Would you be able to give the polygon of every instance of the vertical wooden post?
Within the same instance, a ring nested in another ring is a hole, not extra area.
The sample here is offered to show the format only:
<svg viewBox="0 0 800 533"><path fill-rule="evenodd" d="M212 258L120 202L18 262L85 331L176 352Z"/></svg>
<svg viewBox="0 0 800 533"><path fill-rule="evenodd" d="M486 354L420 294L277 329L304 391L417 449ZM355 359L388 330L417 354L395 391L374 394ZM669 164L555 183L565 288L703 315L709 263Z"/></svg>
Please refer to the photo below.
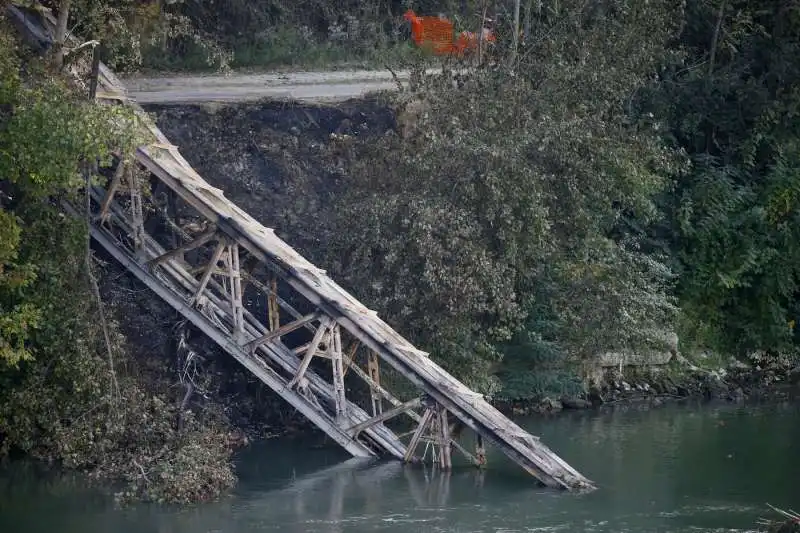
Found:
<svg viewBox="0 0 800 533"><path fill-rule="evenodd" d="M377 385L380 386L380 378L379 359L377 355L374 351L370 351L368 356L367 367L367 372L372 381ZM370 389L372 408L372 415L375 416L382 413L382 399L374 385L370 384Z"/></svg>
<svg viewBox="0 0 800 533"><path fill-rule="evenodd" d="M268 326L270 331L275 331L280 327L279 312L280 308L279 307L277 293L277 277L273 276L270 285L270 292L268 296Z"/></svg>
<svg viewBox="0 0 800 533"><path fill-rule="evenodd" d="M234 322L233 337L235 342L241 343L243 334L244 325L242 295L242 289L240 272L239 249L238 244L233 243L228 246L226 262L228 269L228 273L230 280L230 300Z"/></svg>
<svg viewBox="0 0 800 533"><path fill-rule="evenodd" d="M334 392L335 407L337 420L346 415L347 409L347 403L344 379L343 354L342 350L340 325L336 324L331 329L331 341L329 345L332 361L332 373Z"/></svg>
<svg viewBox="0 0 800 533"><path fill-rule="evenodd" d="M483 438L480 434L476 433L476 443L475 454L477 461L477 466L481 467L481 468L485 466L487 461L486 458L486 454L483 441Z"/></svg>
<svg viewBox="0 0 800 533"><path fill-rule="evenodd" d="M136 260L141 263L145 258L145 252L144 247L145 241L144 220L142 204L141 193L137 177L136 170L133 165L126 165L127 177L129 187L133 230L133 237L135 249Z"/></svg>
<svg viewBox="0 0 800 533"><path fill-rule="evenodd" d="M440 467L444 470L449 470L452 465L450 440L451 442L447 411L444 406L438 404L438 433L437 438L440 448L439 458L440 462Z"/></svg>
<svg viewBox="0 0 800 533"><path fill-rule="evenodd" d="M98 84L99 70L100 60L101 62L102 45L96 45L93 47L92 64L90 77L89 94L89 99L93 101L96 99L97 88Z"/></svg>

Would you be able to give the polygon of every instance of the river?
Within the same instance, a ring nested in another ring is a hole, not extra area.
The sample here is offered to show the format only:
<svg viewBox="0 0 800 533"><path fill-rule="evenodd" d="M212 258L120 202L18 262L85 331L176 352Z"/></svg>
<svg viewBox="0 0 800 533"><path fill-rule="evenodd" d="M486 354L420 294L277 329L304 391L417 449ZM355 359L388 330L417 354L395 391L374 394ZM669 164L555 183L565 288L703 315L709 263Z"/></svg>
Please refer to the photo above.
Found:
<svg viewBox="0 0 800 533"><path fill-rule="evenodd" d="M107 497L83 484L79 476L46 474L30 463L15 463L0 471L0 533L130 533L359 532L643 532L754 531L758 517L770 516L766 503L786 508L800 508L800 405L739 406L727 405L696 407L675 405L653 409L629 406L604 412L568 413L550 418L531 418L518 421L600 486L596 492L578 495L536 488L527 476L496 453L489 456L489 470L483 473L461 467L448 474L398 463L350 460L336 448L317 448L302 440L273 440L253 445L237 456L240 483L234 493L217 502L180 508L144 504L119 511Z"/></svg>

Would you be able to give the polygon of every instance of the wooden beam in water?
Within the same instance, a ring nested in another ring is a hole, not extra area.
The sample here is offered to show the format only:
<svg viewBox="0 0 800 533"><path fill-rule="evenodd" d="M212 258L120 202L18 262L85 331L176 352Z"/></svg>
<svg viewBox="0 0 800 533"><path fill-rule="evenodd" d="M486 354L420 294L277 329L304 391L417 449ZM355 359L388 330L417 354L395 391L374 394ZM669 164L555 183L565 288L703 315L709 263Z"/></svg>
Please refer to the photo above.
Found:
<svg viewBox="0 0 800 533"><path fill-rule="evenodd" d="M424 434L427 430L429 426L434 419L435 412L432 408L428 407L424 412L420 421L408 445L404 459L406 463L412 462L415 458L416 449Z"/></svg>
<svg viewBox="0 0 800 533"><path fill-rule="evenodd" d="M415 398L377 415L366 421L349 428L348 430L353 436L357 436L362 431L373 426L387 421L392 418L393 418L421 405L421 398Z"/></svg>

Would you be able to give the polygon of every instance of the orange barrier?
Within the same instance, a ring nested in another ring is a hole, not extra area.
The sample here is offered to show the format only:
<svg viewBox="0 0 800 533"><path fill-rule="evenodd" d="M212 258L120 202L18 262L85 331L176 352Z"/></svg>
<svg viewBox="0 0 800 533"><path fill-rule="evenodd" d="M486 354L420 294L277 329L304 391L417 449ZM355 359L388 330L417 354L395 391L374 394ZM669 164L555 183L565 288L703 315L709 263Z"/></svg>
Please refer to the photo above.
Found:
<svg viewBox="0 0 800 533"><path fill-rule="evenodd" d="M462 55L466 52L477 50L479 39L475 32L463 31L454 42L454 26L452 22L444 18L428 16L418 16L414 11L409 9L403 17L410 22L412 39L418 46L430 49L435 55L447 55L451 54ZM490 30L484 28L481 35L485 42L495 42L495 36Z"/></svg>

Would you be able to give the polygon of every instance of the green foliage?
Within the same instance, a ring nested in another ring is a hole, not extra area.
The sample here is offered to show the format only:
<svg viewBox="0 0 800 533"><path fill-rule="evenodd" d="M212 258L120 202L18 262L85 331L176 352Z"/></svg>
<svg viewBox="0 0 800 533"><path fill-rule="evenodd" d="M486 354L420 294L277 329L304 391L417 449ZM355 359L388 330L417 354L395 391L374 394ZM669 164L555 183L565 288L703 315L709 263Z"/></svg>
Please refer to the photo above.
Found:
<svg viewBox="0 0 800 533"><path fill-rule="evenodd" d="M743 355L758 349L786 350L797 340L790 321L797 321L798 260L800 256L797 201L800 184L797 117L800 74L799 50L800 10L792 3L732 1L721 13L717 2L690 1L682 37L687 53L682 61L667 68L648 101L651 110L667 119L670 142L686 149L692 158L692 170L675 179L675 194L665 205L672 222L665 232L679 264L679 297L690 320L705 323L703 340L713 348ZM713 29L719 20L721 30L714 48ZM709 57L713 47L716 51L713 65Z"/></svg>
<svg viewBox="0 0 800 533"><path fill-rule="evenodd" d="M13 451L89 472L98 478L128 481L122 497L183 502L213 497L234 484L222 415L191 416L181 431L174 429L178 408L166 393L170 385L161 377L144 379L135 372L125 373L134 366L129 347L114 321L109 326L112 347L107 348L86 270L90 266L85 222L66 215L59 209L59 199L82 200L84 162L108 163L114 150L127 155L137 141L132 113L121 106L104 106L89 102L34 58L25 58L23 78L21 53L0 19L0 458ZM115 359L118 375L113 376L109 358ZM156 376L168 375L166 364ZM119 392L112 385L112 377L120 383Z"/></svg>
<svg viewBox="0 0 800 533"><path fill-rule="evenodd" d="M586 15L569 2L555 21L542 21L536 28L532 46L512 77L499 69L479 70L455 90L451 80L430 81L413 105L419 110L399 117L414 132L408 140L396 136L351 146L350 176L339 204L339 226L328 246L330 262L360 297L470 384L490 394L499 388L494 375L505 344L523 327L531 309L544 308L559 326L550 341L569 357L589 357L604 349L641 347L654 341L654 331L669 325L675 309L667 294L671 274L662 262L640 250L640 236L622 226L624 220L647 224L659 215L652 197L664 188L667 173L679 170L682 159L663 149L653 124L632 124L627 115L630 98L665 57L665 42L672 36L678 15L666 2L613 2L613 11ZM521 350L506 350L510 366Z"/></svg>
<svg viewBox="0 0 800 533"><path fill-rule="evenodd" d="M6 111L0 117L0 174L3 178L0 200L0 333L0 360L12 365L32 357L26 341L32 329L39 325L43 310L31 301L41 290L41 285L36 283L41 274L42 262L52 252L50 238L41 243L31 239L31 233L41 221L30 219L31 212L42 213L40 204L47 197L72 191L82 182L79 172L80 161L95 159L101 161L109 159L112 146L127 150L132 142L129 113L113 108L94 105L80 99L33 61L27 63L28 83L21 83L19 59L15 42L6 32L0 35L0 109Z"/></svg>
<svg viewBox="0 0 800 533"><path fill-rule="evenodd" d="M353 66L372 66L411 61L418 55L419 50L409 42L408 23L401 17L407 8L414 8L419 14L433 15L444 14L454 21L457 31L468 29L477 31L484 3L472 0L424 1L392 0L369 1L359 0L316 0L312 2L294 2L282 0L232 0L217 4L200 0L186 0L175 5L176 16L185 17L197 31L230 52L230 66L242 68L256 67L271 68L286 66L321 67L335 64ZM155 69L206 70L217 64L204 48L196 44L188 32L155 46L145 47L143 65Z"/></svg>
<svg viewBox="0 0 800 533"><path fill-rule="evenodd" d="M185 16L180 13L182 0L165 2L161 1L119 0L72 0L68 26L74 33L85 39L99 40L105 49L105 62L118 71L137 70L142 63L144 51L151 49L163 55L170 40L188 41L202 51L204 66L225 70L229 66L230 54L217 43L216 39L199 29ZM57 12L60 4L56 2L48 2L56 4L53 11Z"/></svg>

